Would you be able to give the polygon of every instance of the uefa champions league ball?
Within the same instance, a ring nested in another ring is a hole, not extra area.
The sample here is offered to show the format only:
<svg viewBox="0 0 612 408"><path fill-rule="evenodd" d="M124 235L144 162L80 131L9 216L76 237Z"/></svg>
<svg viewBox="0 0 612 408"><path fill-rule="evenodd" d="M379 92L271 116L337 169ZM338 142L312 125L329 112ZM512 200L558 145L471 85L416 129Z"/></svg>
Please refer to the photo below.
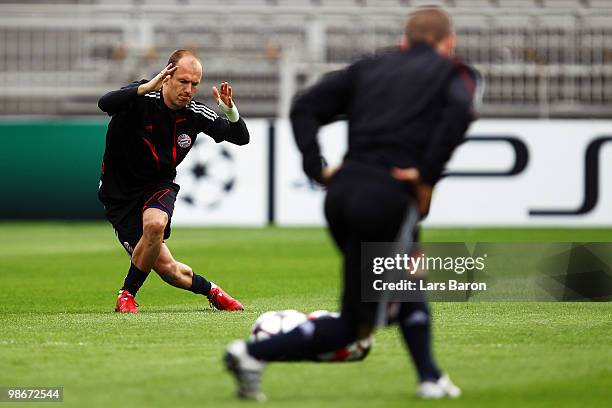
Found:
<svg viewBox="0 0 612 408"><path fill-rule="evenodd" d="M286 333L292 330L308 320L327 319L337 319L340 315L334 312L330 312L326 310L318 310L307 315L295 310L284 310L282 311L271 311L264 313L257 318L251 330L249 340L254 342L264 340L274 336ZM343 362L360 361L366 358L370 351L373 344L373 336L368 336L367 338L358 340L336 350L332 352L321 354L315 357L318 361L329 362Z"/></svg>
<svg viewBox="0 0 612 408"><path fill-rule="evenodd" d="M260 341L280 334L287 333L308 320L305 314L302 313L295 310L286 310L282 311L269 311L259 316L255 322L251 330L250 341Z"/></svg>

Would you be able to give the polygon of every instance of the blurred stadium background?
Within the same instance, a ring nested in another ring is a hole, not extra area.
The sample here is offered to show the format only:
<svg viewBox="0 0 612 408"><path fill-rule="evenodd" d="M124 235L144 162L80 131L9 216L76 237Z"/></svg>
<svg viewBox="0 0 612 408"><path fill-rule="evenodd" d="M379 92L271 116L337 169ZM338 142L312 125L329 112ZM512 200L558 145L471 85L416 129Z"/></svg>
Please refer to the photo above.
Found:
<svg viewBox="0 0 612 408"><path fill-rule="evenodd" d="M0 204L0 217L23 219L91 219L103 216L95 193L107 119L95 104L102 94L139 78L149 78L163 67L173 49L194 48L204 63L204 79L197 98L211 104L210 86L226 80L233 85L241 113L247 120L255 142L248 148L202 146L179 168L179 182L184 185L181 201L187 211L177 207L177 223L258 225L273 224L321 224L320 205L322 195L303 177L286 119L292 95L327 71L341 67L360 56L398 43L406 16L416 5L433 4L444 5L454 18L458 37L457 55L479 68L486 81L479 120L470 134L497 139L466 144L449 167L464 175L440 186L436 203L453 203L458 191L473 197L481 186L490 192L481 206L452 212L434 207L430 221L435 224L496 225L520 224L567 224L568 217L533 216L531 207L582 207L594 204L578 215L611 210L597 201L609 191L599 186L606 178L599 177L594 191L588 184L584 154L590 145L600 143L607 156L606 141L596 142L611 132L612 100L612 1L603 0L176 0L51 0L47 1L0 1L0 136L3 141L0 169L13 176L1 179L3 191L20 191L14 199ZM345 141L332 135L321 137L332 163L340 160ZM522 216L497 218L486 213L497 207L508 213L521 207ZM585 219L589 225L612 224L609 215ZM41 193L55 197L46 206L37 205ZM240 204L245 200L256 203L248 215ZM507 196L518 189L528 203ZM510 176L493 184L487 184L495 174ZM346 134L340 124L326 134ZM189 210L197 210L198 216L180 217ZM569 224L578 225L585 217L570 219ZM243 216L227 216L236 210ZM499 208L500 200L510 202Z"/></svg>
<svg viewBox="0 0 612 408"><path fill-rule="evenodd" d="M488 83L482 111L484 117L590 118L610 116L612 97L612 46L608 40L612 35L612 2L605 0L232 0L221 1L203 0L99 0L29 1L0 1L0 114L5 115L99 115L95 101L104 91L138 78L147 77L164 65L170 52L180 46L196 49L204 62L206 79L212 84L227 79L240 91L240 108L245 117L281 117L286 114L288 101L294 90L310 82L322 72L343 65L360 55L398 42L405 17L412 7L425 4L439 4L447 7L455 20L459 41L457 54L480 69Z"/></svg>

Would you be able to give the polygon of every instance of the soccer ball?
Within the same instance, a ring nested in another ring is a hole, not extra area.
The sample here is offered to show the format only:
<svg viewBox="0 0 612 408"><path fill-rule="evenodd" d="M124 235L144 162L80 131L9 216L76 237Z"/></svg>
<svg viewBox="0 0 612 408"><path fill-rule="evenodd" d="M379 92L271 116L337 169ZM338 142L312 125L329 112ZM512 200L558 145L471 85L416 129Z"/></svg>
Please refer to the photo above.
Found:
<svg viewBox="0 0 612 408"><path fill-rule="evenodd" d="M308 320L305 314L302 313L295 310L286 310L282 311L269 311L259 316L255 322L251 330L250 341L261 341L280 334L287 333Z"/></svg>
<svg viewBox="0 0 612 408"><path fill-rule="evenodd" d="M336 319L340 316L338 313L321 310L313 312L307 315L295 310L285 310L283 311L269 311L259 316L252 327L249 340L253 342L261 341L290 331L306 321L321 319ZM334 351L316 356L316 361L329 362L343 362L360 361L366 358L370 351L373 344L373 336L368 336L367 338L356 341Z"/></svg>
<svg viewBox="0 0 612 408"><path fill-rule="evenodd" d="M367 338L358 340L332 352L322 354L317 356L318 361L331 362L343 362L360 361L366 358L370 351L373 344L373 338L370 334ZM312 320L330 318L337 318L341 317L338 313L325 310L318 310L307 315L308 320Z"/></svg>

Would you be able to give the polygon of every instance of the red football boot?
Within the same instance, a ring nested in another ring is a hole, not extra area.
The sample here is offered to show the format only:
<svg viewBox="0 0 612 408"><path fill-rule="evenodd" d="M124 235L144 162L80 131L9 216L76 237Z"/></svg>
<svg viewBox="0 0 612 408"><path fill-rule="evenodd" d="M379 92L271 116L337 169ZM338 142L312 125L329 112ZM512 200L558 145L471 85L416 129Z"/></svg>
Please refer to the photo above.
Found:
<svg viewBox="0 0 612 408"><path fill-rule="evenodd" d="M119 293L116 305L115 311L121 313L138 313L138 305L135 300L134 296L130 294L127 290L123 290L119 292Z"/></svg>
<svg viewBox="0 0 612 408"><path fill-rule="evenodd" d="M219 287L215 285L210 291L208 298L209 302L216 308L219 310L234 311L240 310L244 310L243 305L238 301L229 295L223 290Z"/></svg>

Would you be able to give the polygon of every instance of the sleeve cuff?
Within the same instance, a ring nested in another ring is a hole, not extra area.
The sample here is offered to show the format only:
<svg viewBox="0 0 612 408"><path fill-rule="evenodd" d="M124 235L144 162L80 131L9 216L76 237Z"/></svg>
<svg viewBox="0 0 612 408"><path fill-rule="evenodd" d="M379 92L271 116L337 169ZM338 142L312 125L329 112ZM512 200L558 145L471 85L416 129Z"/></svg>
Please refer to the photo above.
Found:
<svg viewBox="0 0 612 408"><path fill-rule="evenodd" d="M219 100L218 105L220 110L225 114L227 118L230 122L234 123L238 121L240 117L235 102L232 107L233 108L229 108L222 100Z"/></svg>

